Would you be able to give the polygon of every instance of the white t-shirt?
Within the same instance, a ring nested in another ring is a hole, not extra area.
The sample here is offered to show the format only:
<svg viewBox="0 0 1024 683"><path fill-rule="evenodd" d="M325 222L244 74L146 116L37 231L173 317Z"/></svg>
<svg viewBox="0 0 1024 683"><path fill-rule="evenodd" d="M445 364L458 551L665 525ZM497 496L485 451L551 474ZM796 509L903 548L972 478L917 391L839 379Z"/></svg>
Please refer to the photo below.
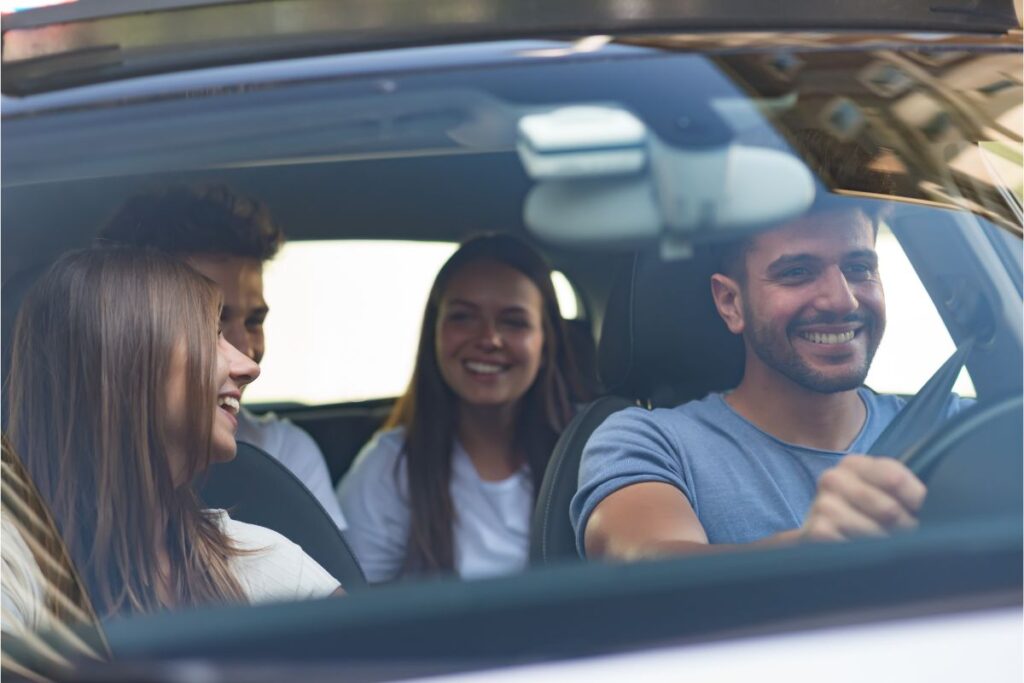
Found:
<svg viewBox="0 0 1024 683"><path fill-rule="evenodd" d="M234 520L223 510L208 510L214 517L217 524L239 549L254 551L248 554L232 557L228 564L251 604L281 601L292 601L330 596L341 584L297 545L282 535L267 528Z"/></svg>
<svg viewBox="0 0 1024 683"><path fill-rule="evenodd" d="M295 601L329 596L340 586L339 582L297 545L275 531L231 519L224 510L209 510L218 526L238 547L251 553L230 558L229 566L251 604L281 601ZM0 578L0 591L2 598L2 629L19 635L49 628L52 618L44 603L43 578L38 565L19 531L4 514L2 522L2 574Z"/></svg>
<svg viewBox="0 0 1024 683"><path fill-rule="evenodd" d="M455 569L462 578L478 578L515 572L525 567L528 557L530 519L533 506L533 486L528 467L524 467L506 480L482 481L464 448L456 442L452 455L451 497L456 516L453 527ZM345 535L370 583L396 579L402 572L410 528L408 482L404 455L404 429L399 428L377 434L363 449L336 490L349 527Z"/></svg>
<svg viewBox="0 0 1024 683"><path fill-rule="evenodd" d="M289 420L280 418L271 412L260 416L253 415L243 407L238 416L237 440L249 443L265 451L284 465L299 479L320 503L341 531L346 529L346 523L334 493L325 459L315 441L304 431Z"/></svg>

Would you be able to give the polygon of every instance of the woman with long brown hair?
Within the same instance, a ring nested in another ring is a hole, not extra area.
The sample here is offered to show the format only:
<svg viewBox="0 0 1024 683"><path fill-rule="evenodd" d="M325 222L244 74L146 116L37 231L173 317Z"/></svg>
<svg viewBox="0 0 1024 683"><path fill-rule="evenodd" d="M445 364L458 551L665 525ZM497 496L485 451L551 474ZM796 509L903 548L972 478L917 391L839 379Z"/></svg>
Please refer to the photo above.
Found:
<svg viewBox="0 0 1024 683"><path fill-rule="evenodd" d="M385 426L362 451L337 491L349 528L345 534L370 581L387 581L406 575L452 573L468 578L507 573L523 568L527 560L529 525L534 499L557 437L571 417L574 403L584 398L547 264L528 244L510 235L492 234L468 239L442 267L428 296L413 376Z"/></svg>
<svg viewBox="0 0 1024 683"><path fill-rule="evenodd" d="M236 418L242 388L258 376L258 367L219 335L219 293L214 285L178 259L151 251L121 247L70 252L55 263L27 295L16 322L9 385L9 436L51 512L100 615L141 613L210 603L251 602L329 595L339 583L296 546L271 530L234 521L223 511L203 510L191 481L211 463L234 458Z"/></svg>

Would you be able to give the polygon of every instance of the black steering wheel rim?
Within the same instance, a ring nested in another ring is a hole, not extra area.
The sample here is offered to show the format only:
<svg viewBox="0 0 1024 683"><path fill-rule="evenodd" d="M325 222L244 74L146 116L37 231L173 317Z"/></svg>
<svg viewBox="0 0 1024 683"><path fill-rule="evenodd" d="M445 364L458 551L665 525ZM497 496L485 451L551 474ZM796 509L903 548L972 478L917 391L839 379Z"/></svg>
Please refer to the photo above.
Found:
<svg viewBox="0 0 1024 683"><path fill-rule="evenodd" d="M1024 456L1022 437L1024 430L1024 398L1020 393L999 399L982 401L945 422L900 458L905 465L930 488L920 515L922 523L933 521L954 521L971 518L1014 515L1019 518L1022 510L1022 463Z"/></svg>

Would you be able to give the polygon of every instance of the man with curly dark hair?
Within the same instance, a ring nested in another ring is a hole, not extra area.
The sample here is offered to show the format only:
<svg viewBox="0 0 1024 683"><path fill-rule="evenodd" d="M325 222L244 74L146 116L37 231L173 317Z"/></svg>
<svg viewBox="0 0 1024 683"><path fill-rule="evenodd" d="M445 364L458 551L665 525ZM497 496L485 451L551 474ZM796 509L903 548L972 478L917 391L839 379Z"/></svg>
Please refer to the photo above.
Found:
<svg viewBox="0 0 1024 683"><path fill-rule="evenodd" d="M269 308L263 296L263 264L274 256L284 242L283 232L273 221L267 207L262 203L236 194L227 187L217 185L198 188L179 187L138 195L128 200L99 234L100 239L138 246L147 246L178 255L219 286L223 294L221 325L224 337L234 346L259 364L264 354L264 324ZM239 414L238 440L254 444L269 453L292 471L307 487L342 530L345 522L334 494L325 460L314 440L296 425L271 413L258 417L243 407Z"/></svg>

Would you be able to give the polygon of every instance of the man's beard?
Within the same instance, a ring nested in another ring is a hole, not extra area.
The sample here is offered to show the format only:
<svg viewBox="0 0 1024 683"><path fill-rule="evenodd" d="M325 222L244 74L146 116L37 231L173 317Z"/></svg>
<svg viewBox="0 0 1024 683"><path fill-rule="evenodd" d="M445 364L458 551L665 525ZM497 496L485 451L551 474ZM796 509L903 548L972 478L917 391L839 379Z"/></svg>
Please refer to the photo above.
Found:
<svg viewBox="0 0 1024 683"><path fill-rule="evenodd" d="M747 343L764 364L801 386L812 391L825 394L847 391L858 388L863 384L880 341L880 332L876 316L869 313L857 313L840 319L820 317L812 321L804 321L800 324L833 324L859 322L863 325L858 334L868 334L865 359L862 366L840 375L826 375L809 366L790 342L796 323L790 324L781 339L772 327L761 322L743 303L745 319L754 323L748 327Z"/></svg>

